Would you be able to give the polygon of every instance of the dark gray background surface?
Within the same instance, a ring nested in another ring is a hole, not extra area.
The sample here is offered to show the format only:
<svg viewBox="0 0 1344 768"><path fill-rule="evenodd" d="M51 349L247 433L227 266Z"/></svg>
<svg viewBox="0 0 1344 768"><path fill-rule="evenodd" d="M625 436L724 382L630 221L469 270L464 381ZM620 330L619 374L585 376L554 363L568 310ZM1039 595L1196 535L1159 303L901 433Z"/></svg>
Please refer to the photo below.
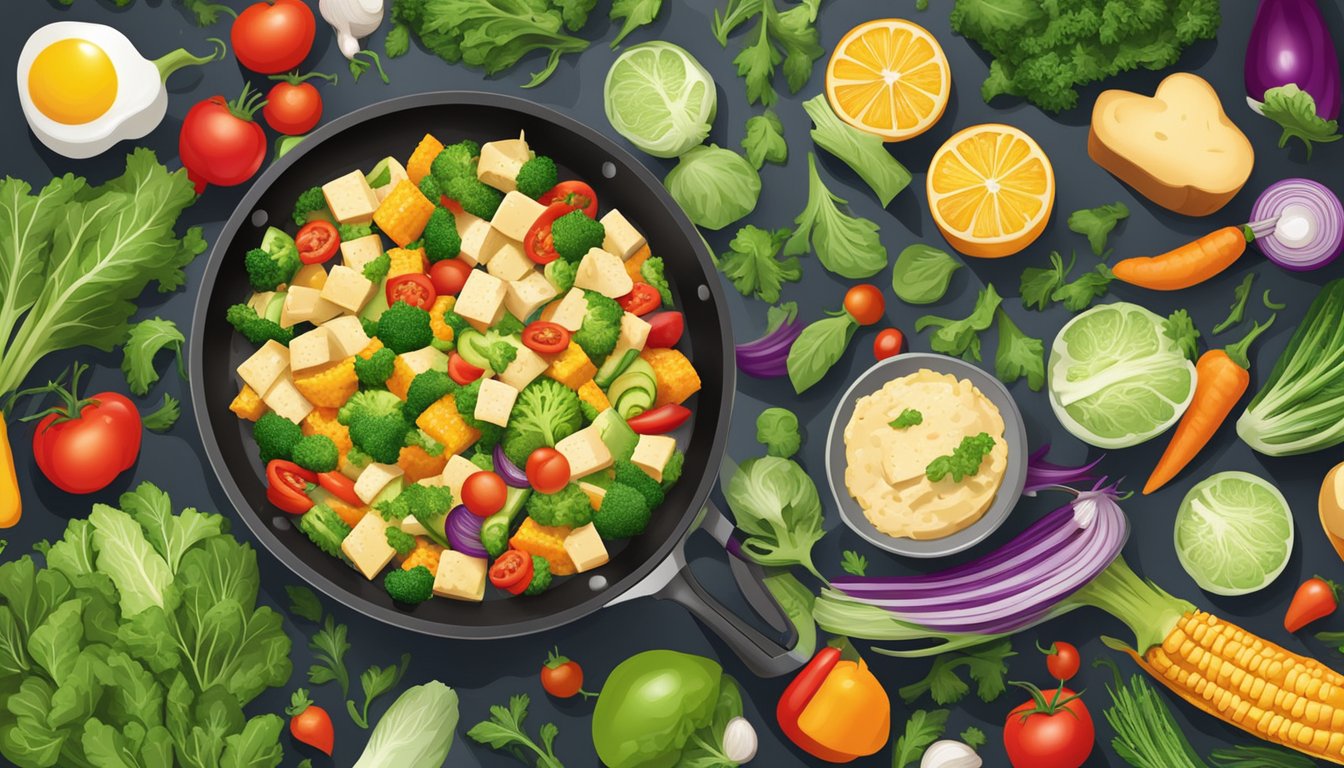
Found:
<svg viewBox="0 0 1344 768"><path fill-rule="evenodd" d="M988 58L948 29L946 1L920 14L911 1L825 0L818 25L827 51L857 22L884 15L910 18L929 28L944 46L954 74L953 98L941 122L921 137L891 148L916 179L884 212L847 167L822 153L825 181L860 214L878 222L889 254L918 241L945 247L925 207L924 171L934 150L957 129L981 122L1010 122L1036 137L1057 169L1057 210L1043 237L1023 253L999 262L967 260L945 300L932 308L905 307L891 295L889 270L872 279L888 294L887 322L904 330L915 350L928 350L926 339L913 333L914 319L927 311L957 318L968 313L980 286L991 281L1007 299L1005 306L1024 331L1049 342L1070 315L1059 306L1045 313L1024 312L1015 294L1021 269L1046 264L1050 249L1077 250L1082 268L1094 263L1086 242L1063 225L1070 210L1123 200L1133 212L1112 240L1118 256L1157 253L1222 226L1243 222L1259 190L1282 177L1305 176L1344 189L1344 143L1318 147L1310 164L1300 147L1276 149L1277 128L1245 108L1241 71L1254 5L1248 0L1227 0L1220 37L1189 49L1177 68L1200 73L1215 85L1228 112L1257 148L1256 168L1245 189L1221 212L1201 220L1179 217L1140 199L1086 158L1086 125L1097 86L1083 90L1082 107L1055 117L1008 99L987 107L978 95ZM1339 663L1332 650L1284 633L1281 616L1298 582L1314 574L1340 579L1344 570L1316 523L1316 494L1323 474L1344 455L1338 448L1288 460L1259 457L1237 440L1231 421L1178 479L1157 494L1124 502L1133 526L1126 556L1137 570L1173 592L1292 649ZM541 691L535 672L552 645L583 663L594 691L615 663L643 649L668 648L716 657L742 683L762 742L757 766L789 766L807 763L780 735L772 710L788 679L756 680L677 605L645 600L614 607L546 636L477 643L435 640L386 627L335 605L334 612L350 626L352 678L370 664L391 664L402 650L414 655L404 686L437 678L459 690L462 722L448 766L508 766L516 762L465 740L465 729L515 692L532 695L531 732L548 719L559 724L558 752L570 767L597 765L588 732L591 702L550 700ZM1217 470L1246 470L1272 479L1289 499L1299 525L1289 568L1274 584L1254 596L1220 599L1202 593L1179 566L1172 547L1172 516L1188 487ZM604 0L583 35L596 43L580 56L566 56L551 80L531 92L518 89L544 61L537 55L498 79L440 61L418 49L386 64L392 83L349 79L329 28L319 20L318 41L305 69L343 72L338 87L321 86L329 117L395 95L441 89L486 89L524 95L569 113L614 136L602 113L602 81L614 56ZM11 554L23 553L37 539L59 536L66 520L146 479L165 487L177 505L210 508L235 516L207 466L186 401L182 420L169 435L146 434L139 464L102 493L79 499L58 492L30 462L31 425L11 427L25 503L24 520L8 533ZM827 488L822 459L827 427L837 396L871 361L872 328L859 331L848 352L821 384L799 398L785 380L740 379L729 452L740 461L763 452L754 442L754 418L768 404L794 408L806 426L802 460L821 489L831 531L814 553L823 573L839 573L840 551L851 547L868 556L871 574L906 572L922 564L899 561L862 543L838 522ZM1184 306L1205 333L1225 315L1234 287L1249 269L1257 272L1254 297L1268 287L1289 306L1253 352L1252 391L1262 382L1320 284L1344 274L1344 261L1313 273L1287 273L1272 266L1252 247L1235 267L1204 285L1169 296L1118 286L1111 297L1139 302L1162 314ZM103 22L122 29L149 59L182 45L204 53L208 36L227 37L227 24L200 31L171 0L141 0L122 10L105 0L77 0L70 10L51 0L9 0L0 39L8 67L36 27L63 19ZM742 32L722 50L710 34L713 0L667 0L660 18L627 41L670 40L691 50L717 79L720 105L711 141L737 148L751 108L732 64ZM100 181L119 172L128 143L88 162L67 160L42 149L20 120L13 80L6 75L0 97L0 172L39 184L68 170ZM791 149L788 167L766 166L761 203L748 221L764 227L787 226L805 203L809 124L800 103L822 89L823 57L803 91L778 105ZM231 60L173 76L168 119L140 143L174 168L180 121L192 104L211 95L237 96L245 76ZM1125 637L1121 624L1089 610L1019 636L1009 678L1048 682L1032 645L1065 639L1081 646L1085 663L1109 653L1097 639L1101 633ZM1025 412L1031 444L1054 443L1053 459L1070 464L1098 454L1064 432L1052 415L1046 397L1019 382L1010 388ZM1011 692L990 705L969 697L951 715L949 736L972 724L987 732L986 766L1007 766L999 735L1003 716L1024 698ZM826 273L813 257L804 257L805 282L784 289L808 322L839 306L849 283ZM97 364L89 390L125 389L117 355L82 350L48 359L29 378L38 383L79 358ZM1107 746L1111 734L1101 715L1109 673L1088 669L1079 681L1097 724L1098 744L1088 766L1123 766ZM359 756L366 735L350 725L331 685L315 689L315 699L333 713L338 729L336 758L314 764L348 766ZM1250 738L1176 702L1173 712L1201 751ZM187 288L169 296L145 294L140 317L162 315L186 327L204 258L189 269ZM207 240L217 234L243 190L214 188L185 214L183 224L204 224ZM1111 453L1102 469L1140 486L1166 441ZM296 672L289 687L257 700L256 711L281 711L310 662L306 624L288 621ZM736 339L754 339L763 328L765 306L729 291ZM868 655L889 693L924 674L927 664ZM997 536L956 560L985 552L1059 502L1058 497L1024 502ZM283 604L283 587L296 577L262 553L263 586L271 601ZM1142 72L1106 83L1150 94L1164 73ZM1335 40L1344 40L1340 0L1322 3ZM167 392L186 399L186 387L167 373L145 403ZM895 700L893 742L911 709ZM702 563L709 577L721 583L727 569L713 560ZM890 749L853 765L889 766ZM724 250L731 231L707 234L714 248ZM1311 629L1344 629L1344 617L1332 617ZM661 175L671 164L645 158ZM284 765L296 765L301 753L290 749ZM377 717L392 700L390 695L373 706ZM995 346L989 333L984 358L991 361ZM1249 317L1267 314L1253 299ZM1215 339L1224 344L1248 325ZM237 523L235 534L249 540L247 528ZM368 44L382 51L381 31Z"/></svg>

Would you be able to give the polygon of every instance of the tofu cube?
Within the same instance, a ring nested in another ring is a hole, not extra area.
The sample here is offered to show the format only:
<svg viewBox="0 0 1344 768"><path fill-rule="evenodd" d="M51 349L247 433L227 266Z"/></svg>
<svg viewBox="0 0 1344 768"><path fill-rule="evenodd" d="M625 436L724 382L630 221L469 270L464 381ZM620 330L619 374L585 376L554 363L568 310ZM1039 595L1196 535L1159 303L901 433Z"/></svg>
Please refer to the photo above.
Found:
<svg viewBox="0 0 1344 768"><path fill-rule="evenodd" d="M404 532L414 536L428 536L428 531L424 525L417 520L413 515L409 515L400 522L400 529ZM431 485L428 478L417 483L423 485Z"/></svg>
<svg viewBox="0 0 1344 768"><path fill-rule="evenodd" d="M479 330L484 330L500 320L505 310L504 302L507 292L507 285L503 280L482 270L472 270L460 293L454 306L455 311Z"/></svg>
<svg viewBox="0 0 1344 768"><path fill-rule="evenodd" d="M463 456L455 454L449 459L440 476L445 487L449 488L452 492L455 503L460 503L462 487L468 477L482 470Z"/></svg>
<svg viewBox="0 0 1344 768"><path fill-rule="evenodd" d="M516 139L488 142L481 147L477 172L478 180L505 193L517 190L516 177L523 164L532 158L528 144L523 137Z"/></svg>
<svg viewBox="0 0 1344 768"><path fill-rule="evenodd" d="M633 280L627 272L621 258L600 248L593 248L582 258L577 269L574 286L578 288L595 291L610 298L617 299L633 291Z"/></svg>
<svg viewBox="0 0 1344 768"><path fill-rule="evenodd" d="M372 580L390 563L396 552L388 542L386 533L389 523L376 513L364 515L342 542L341 551L366 579Z"/></svg>
<svg viewBox="0 0 1344 768"><path fill-rule="evenodd" d="M626 349L644 350L651 329L651 325L638 316L630 312L625 312L621 321L617 345Z"/></svg>
<svg viewBox="0 0 1344 768"><path fill-rule="evenodd" d="M290 285L307 287L319 290L324 286L328 276L326 269L322 264L303 264L290 281Z"/></svg>
<svg viewBox="0 0 1344 768"><path fill-rule="evenodd" d="M381 237L377 233L340 243L343 264L348 267L361 273L366 265L381 256L384 251Z"/></svg>
<svg viewBox="0 0 1344 768"><path fill-rule="evenodd" d="M510 414L519 393L519 390L501 381L494 379L484 379L481 383L474 414L475 419L503 427L507 426Z"/></svg>
<svg viewBox="0 0 1344 768"><path fill-rule="evenodd" d="M524 253L520 243L509 241L502 245L490 258L487 268L490 274L506 282L521 280L528 274L534 272L533 263Z"/></svg>
<svg viewBox="0 0 1344 768"><path fill-rule="evenodd" d="M537 219L546 210L545 206L528 196L516 191L509 191L500 205L490 223L493 228L515 241L523 241L528 231Z"/></svg>
<svg viewBox="0 0 1344 768"><path fill-rule="evenodd" d="M570 532L564 541L563 545L567 554L573 562L577 571L581 573L600 567L608 562L609 556L603 542L594 525L590 523Z"/></svg>
<svg viewBox="0 0 1344 768"><path fill-rule="evenodd" d="M454 213L457 230L461 239L459 258L472 267L487 262L493 251L483 255L488 239L493 248L497 249L502 235L491 227L490 222L468 213Z"/></svg>
<svg viewBox="0 0 1344 768"><path fill-rule="evenodd" d="M400 359L406 364L415 375L434 369L447 372L448 358L445 353L433 347L429 346L400 355Z"/></svg>
<svg viewBox="0 0 1344 768"><path fill-rule="evenodd" d="M337 265L331 270L326 284L321 292L321 298L350 313L358 313L370 299L376 286L360 272L348 267Z"/></svg>
<svg viewBox="0 0 1344 768"><path fill-rule="evenodd" d="M611 467L613 463L613 457L597 429L589 426L559 441L554 448L568 459L572 478L580 478Z"/></svg>
<svg viewBox="0 0 1344 768"><path fill-rule="evenodd" d="M556 306L549 320L558 324L572 332L576 332L580 329L588 310L588 305L583 290L573 287Z"/></svg>
<svg viewBox="0 0 1344 768"><path fill-rule="evenodd" d="M535 311L554 299L557 295L556 289L541 273L534 270L520 280L509 282L505 302L506 309L515 317L524 320L532 315Z"/></svg>
<svg viewBox="0 0 1344 768"><path fill-rule="evenodd" d="M258 316L265 317L272 301L277 293L273 291L268 291L264 292L255 292L249 299L248 306L257 312Z"/></svg>
<svg viewBox="0 0 1344 768"><path fill-rule="evenodd" d="M498 380L520 391L545 371L549 365L548 361L530 349L521 345L514 360L497 376Z"/></svg>
<svg viewBox="0 0 1344 768"><path fill-rule="evenodd" d="M256 392L264 394L280 379L288 375L290 363L290 352L286 346L274 340L269 340L237 368L237 373L241 380Z"/></svg>
<svg viewBox="0 0 1344 768"><path fill-rule="evenodd" d="M366 504L371 503L386 487L390 483L403 475L403 471L399 466L372 462L361 472L355 484L356 495Z"/></svg>
<svg viewBox="0 0 1344 768"><path fill-rule="evenodd" d="M579 481L577 485L587 496L592 507L595 510L599 509L606 494L606 489L588 482Z"/></svg>
<svg viewBox="0 0 1344 768"><path fill-rule="evenodd" d="M367 347L371 340L365 331L358 317L351 315L344 315L328 321L323 326L327 331L331 342L333 359L339 360L356 355Z"/></svg>
<svg viewBox="0 0 1344 768"><path fill-rule="evenodd" d="M336 221L341 224L359 224L371 222L373 214L379 204L378 196L369 185L363 171L355 170L322 186L322 190L328 207Z"/></svg>
<svg viewBox="0 0 1344 768"><path fill-rule="evenodd" d="M440 597L465 601L483 601L488 563L486 559L473 557L454 550L446 550L441 553L433 587L433 593Z"/></svg>
<svg viewBox="0 0 1344 768"><path fill-rule="evenodd" d="M314 407L298 390L290 377L286 375L275 382L263 397L263 402L273 411L279 415L296 423L300 423L313 411Z"/></svg>
<svg viewBox="0 0 1344 768"><path fill-rule="evenodd" d="M308 322L316 324L323 323L341 314L343 308L322 298L320 289L292 284L286 293L280 319L281 328L289 328L301 322Z"/></svg>
<svg viewBox="0 0 1344 768"><path fill-rule="evenodd" d="M297 372L324 365L332 360L331 343L329 333L325 327L318 327L294 338L290 344L290 364L291 370Z"/></svg>
<svg viewBox="0 0 1344 768"><path fill-rule="evenodd" d="M393 157L384 157L366 177L380 202L387 197L400 181L409 180L408 172L399 160Z"/></svg>
<svg viewBox="0 0 1344 768"><path fill-rule="evenodd" d="M666 435L641 435L631 458L631 462L640 468L655 480L661 482L663 478L663 472L676 449L676 439Z"/></svg>
<svg viewBox="0 0 1344 768"><path fill-rule="evenodd" d="M647 243L644 236L638 232L618 210L613 209L599 219L605 229L605 235L602 248L624 260L628 259Z"/></svg>

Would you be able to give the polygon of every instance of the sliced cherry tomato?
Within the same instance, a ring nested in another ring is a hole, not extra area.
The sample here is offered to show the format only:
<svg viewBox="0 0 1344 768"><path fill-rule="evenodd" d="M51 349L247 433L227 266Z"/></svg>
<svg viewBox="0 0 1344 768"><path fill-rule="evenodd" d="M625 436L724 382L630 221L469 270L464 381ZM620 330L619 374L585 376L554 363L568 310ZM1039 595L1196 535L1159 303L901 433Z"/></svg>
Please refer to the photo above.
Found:
<svg viewBox="0 0 1344 768"><path fill-rule="evenodd" d="M571 469L568 459L561 453L552 447L542 447L534 450L529 456L526 462L526 475L530 484L535 491L545 494L556 493L565 487L571 478Z"/></svg>
<svg viewBox="0 0 1344 768"><path fill-rule="evenodd" d="M678 343L684 332L684 315L678 311L669 311L657 314L647 320L650 326L650 331L645 343L646 348L672 348Z"/></svg>
<svg viewBox="0 0 1344 768"><path fill-rule="evenodd" d="M495 587L509 592L514 595L521 595L529 585L532 579L534 568L531 555L516 549L510 549L494 561L489 571L489 579Z"/></svg>
<svg viewBox="0 0 1344 768"><path fill-rule="evenodd" d="M631 292L621 297L617 301L624 310L641 317L661 307L661 299L658 290L647 283L641 282L635 282Z"/></svg>
<svg viewBox="0 0 1344 768"><path fill-rule="evenodd" d="M562 181L539 198L540 204L549 206L554 203L563 203L572 209L581 209L589 218L596 218L598 209L598 202L594 190L586 183L576 180Z"/></svg>
<svg viewBox="0 0 1344 768"><path fill-rule="evenodd" d="M314 502L307 496L308 485L317 482L317 475L292 462L274 458L267 466L267 497L270 502L283 511L293 514L302 514L312 508Z"/></svg>
<svg viewBox="0 0 1344 768"><path fill-rule="evenodd" d="M320 264L326 262L337 252L340 242L338 230L332 223L322 220L316 220L308 223L299 230L295 238L295 242L298 248L301 262L305 264Z"/></svg>
<svg viewBox="0 0 1344 768"><path fill-rule="evenodd" d="M428 311L433 305L437 297L435 287L429 277L423 274L406 274L388 279L386 287L386 296L389 306L398 302L404 302L412 306Z"/></svg>
<svg viewBox="0 0 1344 768"><path fill-rule="evenodd" d="M468 476L464 482L461 490L462 502L468 510L479 517L488 517L503 508L507 497L507 487L500 475L490 471L479 471Z"/></svg>
<svg viewBox="0 0 1344 768"><path fill-rule="evenodd" d="M455 296L460 293L472 270L470 265L458 258L439 260L430 267L430 279L436 292L440 296Z"/></svg>
<svg viewBox="0 0 1344 768"><path fill-rule="evenodd" d="M554 221L558 218L574 210L573 206L561 202L557 202L549 205L530 227L524 239L525 250L528 257L535 263L544 265L557 259L560 255L554 250L551 228Z"/></svg>
<svg viewBox="0 0 1344 768"><path fill-rule="evenodd" d="M526 326L522 335L522 339L525 346L540 354L556 354L564 351L568 347L571 337L570 332L564 327L552 322L542 321L534 321Z"/></svg>
<svg viewBox="0 0 1344 768"><path fill-rule="evenodd" d="M691 415L690 409L676 403L669 403L662 406L644 412L628 420L628 424L633 431L638 434L653 435L664 434L674 430L686 422Z"/></svg>
<svg viewBox="0 0 1344 768"><path fill-rule="evenodd" d="M319 486L344 502L355 507L363 507L364 503L355 491L355 482L339 471L331 471L318 474L317 479Z"/></svg>
<svg viewBox="0 0 1344 768"><path fill-rule="evenodd" d="M870 284L861 284L848 289L844 299L844 308L859 325L865 326L874 324L881 318L885 310L885 301L880 289Z"/></svg>
<svg viewBox="0 0 1344 768"><path fill-rule="evenodd" d="M887 328L878 333L874 341L874 357L878 360L883 360L894 356L900 353L904 343L904 337L900 330L893 328Z"/></svg>
<svg viewBox="0 0 1344 768"><path fill-rule="evenodd" d="M467 362L458 353L453 352L449 359L447 373L458 385L465 386L478 379L484 374L484 369L475 366Z"/></svg>

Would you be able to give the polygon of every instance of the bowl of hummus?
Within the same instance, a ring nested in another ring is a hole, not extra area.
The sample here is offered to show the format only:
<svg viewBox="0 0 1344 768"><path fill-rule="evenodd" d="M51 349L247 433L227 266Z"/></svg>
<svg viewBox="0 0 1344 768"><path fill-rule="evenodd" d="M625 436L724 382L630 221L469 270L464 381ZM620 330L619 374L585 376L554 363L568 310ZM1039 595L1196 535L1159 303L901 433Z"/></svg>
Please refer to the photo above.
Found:
<svg viewBox="0 0 1344 768"><path fill-rule="evenodd" d="M846 393L831 422L826 453L830 483L844 522L873 545L897 554L925 558L946 556L973 546L995 532L1015 506L1025 484L1027 456L1025 427L1020 412L1006 388L992 375L960 359L934 354L911 353L883 360L860 376Z"/></svg>

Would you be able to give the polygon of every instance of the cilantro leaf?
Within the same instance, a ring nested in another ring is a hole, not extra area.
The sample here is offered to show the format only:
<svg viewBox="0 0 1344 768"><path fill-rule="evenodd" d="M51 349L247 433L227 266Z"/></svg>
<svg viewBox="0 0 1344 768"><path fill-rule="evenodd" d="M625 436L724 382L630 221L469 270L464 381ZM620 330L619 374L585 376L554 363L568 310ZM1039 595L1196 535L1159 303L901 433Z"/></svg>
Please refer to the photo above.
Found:
<svg viewBox="0 0 1344 768"><path fill-rule="evenodd" d="M1061 285L1052 292L1051 300L1062 302L1067 309L1077 312L1088 308L1095 299L1105 294L1114 276L1105 264L1099 264L1091 271L1087 272L1071 282Z"/></svg>
<svg viewBox="0 0 1344 768"><path fill-rule="evenodd" d="M1255 272L1248 272L1241 282L1234 290L1234 303L1230 306L1228 316L1211 330L1213 334L1218 334L1241 323L1244 317L1245 310L1250 294L1251 285L1255 277Z"/></svg>
<svg viewBox="0 0 1344 768"><path fill-rule="evenodd" d="M987 743L987 738L983 731L976 727L972 726L962 731L959 736L960 740L972 748L977 751Z"/></svg>
<svg viewBox="0 0 1344 768"><path fill-rule="evenodd" d="M842 554L841 568L847 573L858 577L862 577L866 576L866 570L868 566L868 562L866 557L852 550L845 550Z"/></svg>
<svg viewBox="0 0 1344 768"><path fill-rule="evenodd" d="M954 483L960 483L965 477L975 475L979 470L984 458L994 448L995 440L988 433L982 432L976 435L964 437L951 454L939 456L927 465L925 474L931 482L939 482L950 475Z"/></svg>
<svg viewBox="0 0 1344 768"><path fill-rule="evenodd" d="M776 256L790 235L790 230L784 228L772 231L749 225L739 230L729 244L730 251L714 259L717 268L743 296L754 296L769 303L778 302L783 282L798 282L802 275L801 266L796 256L776 260Z"/></svg>
<svg viewBox="0 0 1344 768"><path fill-rule="evenodd" d="M998 322L998 346L995 358L995 366L996 376L1005 383L1012 383L1025 376L1030 390L1040 391L1045 383L1044 350L1042 340L1025 335L1001 308L997 312Z"/></svg>
<svg viewBox="0 0 1344 768"><path fill-rule="evenodd" d="M1088 238L1089 244L1095 256L1104 258L1110 253L1106 248L1108 236L1118 223L1129 216L1129 211L1123 201L1094 208L1075 211L1068 217L1067 224L1069 229Z"/></svg>
<svg viewBox="0 0 1344 768"><path fill-rule="evenodd" d="M808 203L795 220L797 227L784 246L784 254L792 256L803 254L812 249L826 269L839 276L851 279L861 279L873 276L887 266L887 251L880 241L877 224L865 218L852 216L839 208L847 202L831 193L818 174L814 153L808 153L809 170Z"/></svg>
<svg viewBox="0 0 1344 768"><path fill-rule="evenodd" d="M1176 342L1177 346L1189 360L1195 361L1198 355L1198 348L1197 343L1201 335L1186 310L1182 309L1174 312L1164 321L1163 328L1164 335Z"/></svg>
<svg viewBox="0 0 1344 768"><path fill-rule="evenodd" d="M912 175L887 149L881 138L853 127L836 116L823 94L804 102L804 108L815 126L809 133L818 146L844 162L868 184L884 207L912 181Z"/></svg>
<svg viewBox="0 0 1344 768"><path fill-rule="evenodd" d="M368 714L370 706L375 699L395 688L404 675L411 659L410 653L402 653L399 664L382 667L373 664L360 675L360 683L364 696L363 709L357 708L353 700L347 700L347 710L353 722L361 728L368 729L369 725Z"/></svg>
<svg viewBox="0 0 1344 768"><path fill-rule="evenodd" d="M1314 143L1329 143L1341 139L1337 120L1326 120L1317 115L1315 102L1312 96L1293 83L1265 91L1261 114L1279 124L1283 130L1278 143L1279 148L1285 147L1290 138L1297 138L1306 146L1306 159L1310 160Z"/></svg>
<svg viewBox="0 0 1344 768"><path fill-rule="evenodd" d="M563 768L552 748L559 729L552 723L543 724L540 730L541 746L533 741L526 733L523 723L526 718L530 699L526 694L519 694L511 697L507 707L499 705L490 706L491 718L476 724L467 733L468 737L479 743L487 745L496 750L506 749L518 755L525 750L535 753L537 768ZM526 762L532 763L530 757Z"/></svg>
<svg viewBox="0 0 1344 768"><path fill-rule="evenodd" d="M388 58L396 58L408 53L410 45L410 30L408 26L398 22L388 32L384 41L384 50Z"/></svg>
<svg viewBox="0 0 1344 768"><path fill-rule="evenodd" d="M899 689L898 694L907 704L913 703L927 692L935 703L944 706L959 702L970 690L970 686L959 676L959 670L964 668L972 681L977 684L977 696L986 703L994 702L1006 690L1007 659L1016 655L1009 640L1002 639L974 647L963 653L946 653L936 657L929 672L923 679Z"/></svg>
<svg viewBox="0 0 1344 768"><path fill-rule="evenodd" d="M979 333L989 328L1002 301L992 284L988 284L978 295L972 313L965 318L958 320L932 315L924 315L916 320L915 329L919 332L931 327L936 329L930 336L930 347L934 352L961 357L969 361L979 361L981 357L981 347Z"/></svg>
<svg viewBox="0 0 1344 768"><path fill-rule="evenodd" d="M126 377L129 389L135 395L144 396L152 385L160 378L153 365L154 355L165 349L175 352L178 359L179 372L186 378L182 365L182 346L185 340L173 321L157 317L141 321L130 328L123 350L122 370Z"/></svg>
<svg viewBox="0 0 1344 768"><path fill-rule="evenodd" d="M624 19L621 29L611 44L611 49L616 49L626 36L639 27L651 23L660 12L662 0L613 0L609 16L612 21Z"/></svg>
<svg viewBox="0 0 1344 768"><path fill-rule="evenodd" d="M343 624L336 623L333 616L327 615L324 626L310 639L309 646L319 663L311 665L307 674L308 682L318 685L334 681L339 684L342 697L349 697L349 675L343 659L351 647L348 641L348 628Z"/></svg>
<svg viewBox="0 0 1344 768"><path fill-rule="evenodd" d="M923 417L921 412L914 409L906 408L893 420L888 425L895 429L902 429L923 423Z"/></svg>
<svg viewBox="0 0 1344 768"><path fill-rule="evenodd" d="M320 623L322 616L322 606L315 593L306 586L286 585L285 590L290 601L288 608L290 613L314 623Z"/></svg>
<svg viewBox="0 0 1344 768"><path fill-rule="evenodd" d="M148 430L161 433L171 430L180 417L180 405L177 399L166 393L163 396L163 401L158 409L141 417L142 426Z"/></svg>
<svg viewBox="0 0 1344 768"><path fill-rule="evenodd" d="M927 748L941 737L945 729L949 714L948 710L936 710L932 711L918 710L911 714L905 725L904 733L898 738L893 753L892 768L906 768L910 765L918 763Z"/></svg>
<svg viewBox="0 0 1344 768"><path fill-rule="evenodd" d="M1064 283L1072 269L1076 257L1071 259L1067 267L1063 264L1061 256L1058 251L1052 251L1049 256L1051 264L1049 268L1030 267L1023 270L1020 279L1020 295L1025 308L1041 311L1047 308L1056 289Z"/></svg>
<svg viewBox="0 0 1344 768"><path fill-rule="evenodd" d="M714 36L723 47L727 47L729 35L737 28L754 18L758 20L756 31L744 37L749 40L733 61L739 75L746 80L748 102L771 106L779 97L772 83L776 70L781 64L790 92L797 93L809 78L813 63L824 53L815 23L821 0L806 0L782 12L778 9L776 0L728 0L726 8L715 11L712 29Z"/></svg>
<svg viewBox="0 0 1344 768"><path fill-rule="evenodd" d="M765 162L784 164L787 160L788 149L784 138L782 122L773 110L767 110L762 114L753 116L747 120L745 135L742 144L747 159L759 170Z"/></svg>

